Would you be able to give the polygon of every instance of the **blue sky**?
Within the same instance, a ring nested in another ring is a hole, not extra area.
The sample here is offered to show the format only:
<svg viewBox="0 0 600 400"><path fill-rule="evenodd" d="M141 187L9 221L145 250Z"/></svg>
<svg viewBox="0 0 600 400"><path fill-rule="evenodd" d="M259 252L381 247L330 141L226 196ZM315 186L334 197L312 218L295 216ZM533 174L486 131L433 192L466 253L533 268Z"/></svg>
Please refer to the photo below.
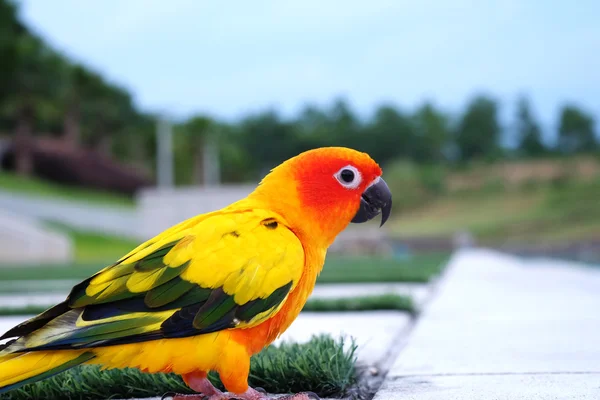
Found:
<svg viewBox="0 0 600 400"><path fill-rule="evenodd" d="M537 114L547 128L554 126L558 107L566 101L576 102L595 115L600 116L600 2L596 0L565 1L517 0L411 0L330 1L304 0L205 1L199 0L22 0L22 17L57 48L103 73L110 79L130 89L139 105L150 110L165 109L178 116L199 112L230 119L274 106L287 115L294 115L307 101L325 106L338 96L344 96L361 115L368 116L378 103L389 102L409 110L428 99L449 112L461 109L474 93L489 92L502 102L502 116L506 121L512 115L514 102L519 93L529 93Z"/></svg>

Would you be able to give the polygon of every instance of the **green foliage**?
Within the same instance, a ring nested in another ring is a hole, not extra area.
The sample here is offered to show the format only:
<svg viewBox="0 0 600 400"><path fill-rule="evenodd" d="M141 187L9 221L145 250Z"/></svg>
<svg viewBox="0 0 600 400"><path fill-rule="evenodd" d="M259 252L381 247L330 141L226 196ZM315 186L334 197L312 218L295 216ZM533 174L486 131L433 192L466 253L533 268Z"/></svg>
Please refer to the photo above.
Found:
<svg viewBox="0 0 600 400"><path fill-rule="evenodd" d="M418 254L405 258L357 257L329 256L316 283L346 283L369 282L427 282L433 277L440 273L449 257L448 253L430 253L426 254Z"/></svg>
<svg viewBox="0 0 600 400"><path fill-rule="evenodd" d="M319 298L309 299L302 311L323 312L361 311L386 310L406 311L412 314L415 310L414 303L410 297L393 294L385 294L381 295L365 296L345 298L321 299Z"/></svg>
<svg viewBox="0 0 600 400"><path fill-rule="evenodd" d="M7 192L25 194L31 195L42 198L79 201L94 204L115 207L120 207L131 208L135 204L132 198L116 194L73 187L60 185L44 181L34 178L20 177L15 175L0 171L0 191Z"/></svg>
<svg viewBox="0 0 600 400"><path fill-rule="evenodd" d="M176 174L175 179L176 184L185 185L199 185L203 184L204 154L204 147L210 139L218 137L218 128L213 120L206 116L198 115L181 124L175 126L174 133L174 152L179 155L175 160L175 170Z"/></svg>
<svg viewBox="0 0 600 400"><path fill-rule="evenodd" d="M20 23L17 17L16 8L13 2L6 0L0 0L0 60L3 60L0 64L0 99L8 94L12 85L13 81L17 74L18 68L16 57L17 51L15 44L23 28Z"/></svg>
<svg viewBox="0 0 600 400"><path fill-rule="evenodd" d="M494 99L481 95L474 97L469 104L458 125L456 136L456 143L459 149L462 160L468 160L480 158L493 157L497 155L501 130L498 120L498 104Z"/></svg>
<svg viewBox="0 0 600 400"><path fill-rule="evenodd" d="M530 108L529 100L525 97L521 97L518 102L516 121L516 125L517 135L519 139L519 148L522 153L527 156L537 157L547 152L541 136L541 129L538 123L535 121Z"/></svg>
<svg viewBox="0 0 600 400"><path fill-rule="evenodd" d="M409 158L413 157L416 142L414 126L411 125L410 117L399 110L390 105L382 105L376 111L372 121L365 127L363 134L356 134L352 141L345 145L365 151L381 163L386 163L393 159L398 157Z"/></svg>
<svg viewBox="0 0 600 400"><path fill-rule="evenodd" d="M412 155L414 159L421 162L434 163L442 163L445 159L444 151L449 143L450 130L447 117L435 108L433 104L426 103L417 110L412 118L413 128L416 133L414 140Z"/></svg>
<svg viewBox="0 0 600 400"><path fill-rule="evenodd" d="M312 391L322 397L341 397L356 383L355 358L356 345L352 341L349 346L344 338L334 339L329 336L317 336L306 344L284 343L278 346L270 346L252 358L249 384L254 387L261 387L271 393L294 393L302 391ZM101 371L98 366L80 366L43 381L38 382L0 396L1 400L32 400L36 399L55 400L69 399L74 400L98 400L123 398L160 396L168 392L187 394L193 393L184 383L180 377L174 374L147 374L135 369ZM215 386L223 388L216 374L211 373L209 377Z"/></svg>
<svg viewBox="0 0 600 400"><path fill-rule="evenodd" d="M271 169L287 159L302 151L302 143L295 139L294 132L292 124L281 120L277 113L273 111L269 111L258 115L249 117L241 122L239 135L237 138L241 147L252 156L246 159L252 164L248 166L257 172L256 178L264 176Z"/></svg>
<svg viewBox="0 0 600 400"><path fill-rule="evenodd" d="M559 123L559 137L560 149L566 153L581 152L588 152L597 148L597 141L595 129L595 125L593 117L582 110L573 105L565 105L561 111Z"/></svg>
<svg viewBox="0 0 600 400"><path fill-rule="evenodd" d="M222 182L255 182L284 160L308 149L325 146L346 146L367 152L385 168L386 177L391 170L406 168L393 164L399 161L432 168L408 173L417 184L413 192L404 195L402 182L396 184L398 193L403 193L402 199L396 198L400 207L425 202L445 190L440 166L459 160L464 166L473 161L492 161L503 157L519 155L530 157L542 155L547 151L541 138L541 128L532 115L530 104L526 97L519 98L514 130L518 139L518 150L504 150L500 144L503 132L499 122L500 103L486 95L478 95L471 99L465 110L457 116L451 116L430 102L423 103L414 110L404 110L392 104L381 104L369 118L360 118L347 99L340 97L324 108L309 104L295 117L284 119L273 109L247 115L240 121L228 123L200 114L176 122L174 127L175 181L176 185L196 185L204 183L204 150L210 144L217 143ZM57 136L67 145L75 148L85 146L152 174L156 167L156 116L145 113L136 107L129 92L88 67L70 60L27 29L19 19L15 3L7 0L0 1L0 130L14 136L16 157L14 168L22 174L31 173L31 136L43 134ZM593 117L572 104L564 106L559 119L559 149L567 154L592 151L598 147ZM403 172L391 171L401 177Z"/></svg>

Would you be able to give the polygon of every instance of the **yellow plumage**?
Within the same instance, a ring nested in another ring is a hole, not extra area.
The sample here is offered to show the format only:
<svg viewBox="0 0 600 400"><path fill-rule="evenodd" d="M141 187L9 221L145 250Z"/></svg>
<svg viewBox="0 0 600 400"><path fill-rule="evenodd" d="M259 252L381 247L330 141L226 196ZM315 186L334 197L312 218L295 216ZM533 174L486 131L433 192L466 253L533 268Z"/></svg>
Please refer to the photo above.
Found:
<svg viewBox="0 0 600 400"><path fill-rule="evenodd" d="M367 155L347 149L319 149L290 160L274 170L251 195L221 210L197 216L172 227L134 249L115 263L75 286L64 302L12 329L3 336L17 338L0 352L0 393L26 383L45 378L82 363L99 364L106 368L134 367L149 372L174 372L181 375L193 387L210 370L218 371L225 386L235 393L246 393L250 357L277 338L297 317L312 290L325 259L326 250L336 236L350 221L361 203L361 194L371 182L378 182L380 169ZM349 161L363 169L364 183L353 192L340 186L333 173ZM330 198L320 201L314 190L331 190Z"/></svg>

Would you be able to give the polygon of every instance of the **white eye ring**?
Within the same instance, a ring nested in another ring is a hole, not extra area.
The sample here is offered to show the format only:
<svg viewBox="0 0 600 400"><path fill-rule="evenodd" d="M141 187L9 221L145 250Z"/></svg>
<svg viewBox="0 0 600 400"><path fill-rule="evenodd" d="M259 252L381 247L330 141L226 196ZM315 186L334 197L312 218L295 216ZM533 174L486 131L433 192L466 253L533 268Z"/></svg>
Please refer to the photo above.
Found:
<svg viewBox="0 0 600 400"><path fill-rule="evenodd" d="M347 165L334 174L334 176L341 185L346 188L351 189L355 189L361 184L362 178L360 171L355 167L351 165Z"/></svg>

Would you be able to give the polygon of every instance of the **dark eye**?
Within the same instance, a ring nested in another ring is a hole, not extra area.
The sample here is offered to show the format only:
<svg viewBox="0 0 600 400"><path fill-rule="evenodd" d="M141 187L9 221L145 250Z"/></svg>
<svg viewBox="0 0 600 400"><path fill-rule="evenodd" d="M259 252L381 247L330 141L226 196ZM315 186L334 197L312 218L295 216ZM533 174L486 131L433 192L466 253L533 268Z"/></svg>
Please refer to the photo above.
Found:
<svg viewBox="0 0 600 400"><path fill-rule="evenodd" d="M341 171L340 176L341 180L346 183L352 183L355 177L355 175L353 171L349 169L345 169Z"/></svg>
<svg viewBox="0 0 600 400"><path fill-rule="evenodd" d="M351 165L346 165L335 173L335 177L342 186L348 189L354 189L359 187L362 179L360 171L355 167Z"/></svg>

